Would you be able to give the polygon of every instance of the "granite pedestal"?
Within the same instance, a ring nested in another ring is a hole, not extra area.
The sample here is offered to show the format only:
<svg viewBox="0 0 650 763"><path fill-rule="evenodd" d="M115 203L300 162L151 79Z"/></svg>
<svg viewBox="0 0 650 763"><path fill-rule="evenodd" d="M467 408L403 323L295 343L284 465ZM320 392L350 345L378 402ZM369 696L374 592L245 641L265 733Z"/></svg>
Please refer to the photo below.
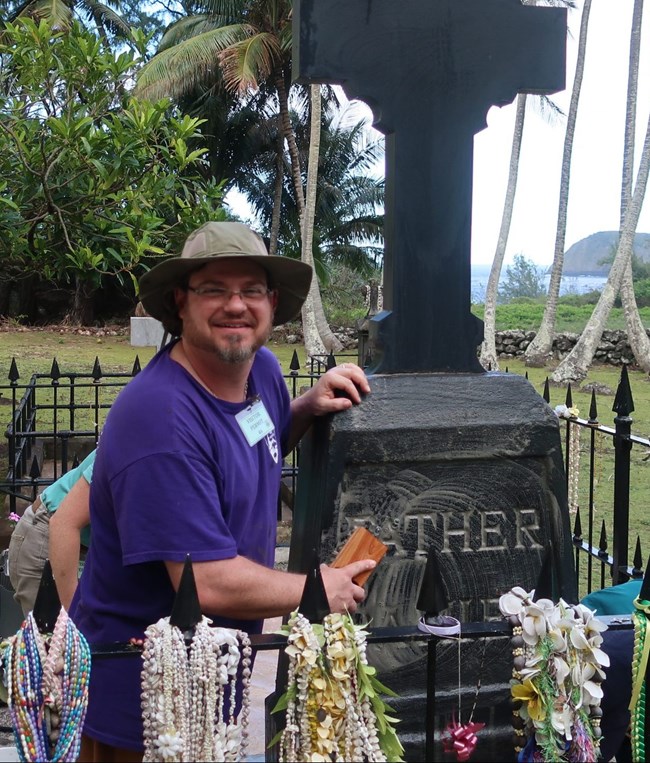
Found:
<svg viewBox="0 0 650 763"><path fill-rule="evenodd" d="M371 375L371 392L361 404L344 413L316 422L302 445L288 569L306 572L313 548L319 549L321 561L331 561L357 525L365 526L389 546L389 552L370 579L360 617L376 626L414 625L419 618L416 604L429 549L435 548L450 602L447 613L467 622L500 618L498 598L513 586L534 588L548 547L552 549L557 592L570 602L576 599L570 527L558 421L551 409L525 378L511 374L428 374ZM460 658L462 721L467 722L479 678L481 685L473 720L486 722L475 757L478 761L512 759L509 692L513 656L507 638L469 642L445 641L438 646L436 681L438 734L457 709ZM382 681L401 695L391 702L401 718L399 732L409 761L424 760L426 647L412 644L372 645L368 654Z"/></svg>

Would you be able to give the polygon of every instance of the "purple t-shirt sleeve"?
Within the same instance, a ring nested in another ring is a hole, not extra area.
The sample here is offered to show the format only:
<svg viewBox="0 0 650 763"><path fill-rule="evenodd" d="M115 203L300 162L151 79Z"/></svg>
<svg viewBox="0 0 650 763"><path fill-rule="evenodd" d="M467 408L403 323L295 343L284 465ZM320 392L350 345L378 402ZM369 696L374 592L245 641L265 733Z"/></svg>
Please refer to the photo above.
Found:
<svg viewBox="0 0 650 763"><path fill-rule="evenodd" d="M113 479L113 491L117 525L122 547L123 563L127 565L160 560L183 561L189 551L194 562L231 558L237 555L238 550L222 511L221 502L216 486L214 474L217 470L199 459L187 457L184 453L165 453L140 459ZM155 517L145 516L136 509L140 506L156 506Z"/></svg>

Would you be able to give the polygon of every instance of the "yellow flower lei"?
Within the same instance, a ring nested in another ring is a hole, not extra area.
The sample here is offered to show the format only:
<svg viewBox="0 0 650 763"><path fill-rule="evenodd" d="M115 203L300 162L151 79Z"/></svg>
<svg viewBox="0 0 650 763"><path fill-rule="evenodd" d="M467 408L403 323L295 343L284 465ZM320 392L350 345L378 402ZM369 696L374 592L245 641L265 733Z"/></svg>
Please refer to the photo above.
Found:
<svg viewBox="0 0 650 763"><path fill-rule="evenodd" d="M380 693L396 695L377 680L375 668L368 665L366 654L366 632L363 626L355 625L349 615L333 614L326 616L322 625L312 624L298 611L294 611L281 631L289 636L286 651L289 661L287 690L272 712L286 711L285 727L270 744L280 743L279 758L281 762L306 761L402 761L403 748L394 729L397 719L387 714L393 710L380 698Z"/></svg>
<svg viewBox="0 0 650 763"><path fill-rule="evenodd" d="M500 610L513 626L511 643L513 648L514 665L511 692L513 703L513 724L517 741L515 748L520 761L538 760L549 761L589 761L597 759L601 734L600 726L602 689L600 683L606 677L603 668L609 666L609 657L600 647L603 641L601 633L607 627L594 617L594 612L582 605L569 605L561 599L558 604L546 599L534 599L534 591L528 592L518 586L499 599Z"/></svg>

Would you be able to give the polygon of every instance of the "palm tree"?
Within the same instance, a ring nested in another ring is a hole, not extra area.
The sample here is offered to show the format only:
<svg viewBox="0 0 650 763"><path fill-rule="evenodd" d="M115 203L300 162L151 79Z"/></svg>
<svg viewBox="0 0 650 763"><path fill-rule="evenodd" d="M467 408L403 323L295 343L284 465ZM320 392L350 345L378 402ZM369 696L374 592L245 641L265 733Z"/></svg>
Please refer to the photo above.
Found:
<svg viewBox="0 0 650 763"><path fill-rule="evenodd" d="M290 174L302 231L305 206L301 162L290 118L289 98L292 46L291 1L287 0L205 0L205 14L187 16L173 24L162 39L158 54L141 70L138 80L138 92L145 97L180 96L208 79L213 81L216 68L226 90L242 96L263 86L274 91L278 103L280 132L290 157ZM326 323L317 281L311 291L309 310L313 308L322 343L329 349L337 351L341 349L340 343ZM282 164L279 157L283 145L277 140L274 147L276 151L276 179L274 199L279 203L280 197ZM270 251L275 252L277 237L279 209L277 204L270 228L271 234Z"/></svg>
<svg viewBox="0 0 650 763"><path fill-rule="evenodd" d="M498 294L498 286L503 265L513 213L518 179L519 160L523 136L527 99L527 94L522 93L517 96L515 121L512 141L508 180L500 229L497 244L486 291L484 307L484 338L480 352L480 361L484 368L495 370L499 368L495 342L496 306ZM543 112L550 106L549 114L556 114L560 111L548 97L541 97L539 101ZM574 8L576 4L571 0L546 0L546 5ZM524 0L524 5L539 5L543 0Z"/></svg>
<svg viewBox="0 0 650 763"><path fill-rule="evenodd" d="M592 0L584 0L581 20L576 67L566 127L563 153L554 256L547 299L541 324L534 339L527 348L525 354L525 364L532 366L543 366L551 353L563 266L572 151L577 113L585 65L588 27Z"/></svg>
<svg viewBox="0 0 650 763"><path fill-rule="evenodd" d="M577 343L571 352L560 364L552 375L553 382L562 383L583 379L586 375L588 367L593 357L626 270L630 263L636 229L644 201L650 167L650 118L649 118L634 191L631 198L627 204L616 253L604 288L593 312Z"/></svg>
<svg viewBox="0 0 650 763"><path fill-rule="evenodd" d="M241 95L256 91L262 84L272 89L277 98L280 129L291 159L291 173L297 205L302 218L304 207L304 195L299 155L291 125L288 94L291 70L292 36L290 0L205 0L201 6L205 12L187 16L172 24L163 37L156 54L139 73L136 91L140 96L153 99L165 96L178 98L204 84L214 85L219 77L228 91Z"/></svg>
<svg viewBox="0 0 650 763"><path fill-rule="evenodd" d="M635 0L631 28L624 144L621 195L620 228L622 229L626 208L631 197L632 191L638 82L638 75L643 7L643 0ZM650 371L650 340L641 319L635 297L632 273L631 258L624 274L620 289L620 294L627 326L628 339L636 361L646 373Z"/></svg>
<svg viewBox="0 0 650 763"><path fill-rule="evenodd" d="M320 152L314 225L313 253L316 270L321 279L326 279L329 265L342 263L368 277L376 272L382 256L384 179L373 174L383 155L383 140L374 138L369 132L367 122L356 118L353 105L341 113L327 103L323 109L320 143ZM272 198L274 185L274 172L270 155L267 165L261 165L246 177L246 184L240 187L264 227L268 226L273 212ZM279 238L281 250L289 256L299 258L301 252L299 219L289 180L285 179L282 197ZM307 129L294 113L296 136L303 164L309 149Z"/></svg>
<svg viewBox="0 0 650 763"><path fill-rule="evenodd" d="M634 294L631 265L634 236L645 194L648 176L648 147L650 143L650 119L648 123L645 143L635 186L632 194L638 72L643 5L643 0L635 0L631 29L623 163L621 193L621 218L617 250L605 288L576 346L557 368L553 375L554 380L560 382L582 379L586 374L615 298L620 289L628 331L628 336L635 358L645 371L650 371L650 342L640 318Z"/></svg>
<svg viewBox="0 0 650 763"><path fill-rule="evenodd" d="M38 20L42 19L50 21L54 29L69 29L74 21L75 16L86 22L91 21L98 31L103 40L108 40L107 29L118 38L129 39L131 35L130 25L113 9L119 9L119 0L108 0L109 5L95 0L26 0L11 10L5 21L12 23L22 17L29 17Z"/></svg>

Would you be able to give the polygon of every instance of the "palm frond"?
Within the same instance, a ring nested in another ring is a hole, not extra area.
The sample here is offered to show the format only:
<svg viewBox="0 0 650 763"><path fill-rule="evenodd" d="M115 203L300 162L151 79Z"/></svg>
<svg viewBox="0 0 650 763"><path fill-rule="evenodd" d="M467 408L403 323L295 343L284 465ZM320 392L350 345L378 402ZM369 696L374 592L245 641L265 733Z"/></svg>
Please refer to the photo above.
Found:
<svg viewBox="0 0 650 763"><path fill-rule="evenodd" d="M253 32L247 25L237 24L231 26L214 29L181 42L174 46L158 53L141 69L137 78L136 93L139 97L155 100L167 96L174 98L189 92L215 74L219 66L218 55L222 50L239 42L242 36Z"/></svg>
<svg viewBox="0 0 650 763"><path fill-rule="evenodd" d="M103 3L92 0L79 0L79 5L85 12L98 26L101 25L117 36L127 39L131 37L131 30L128 24L114 9Z"/></svg>
<svg viewBox="0 0 650 763"><path fill-rule="evenodd" d="M71 4L66 3L62 0L29 0L20 6L9 20L12 22L22 17L30 17L36 19L44 19L50 22L53 29L69 29L73 22L73 16Z"/></svg>
<svg viewBox="0 0 650 763"><path fill-rule="evenodd" d="M280 52L277 45L277 38L273 34L262 32L254 35L247 39L232 45L220 52L219 59L222 68L225 86L229 91L242 93L249 90L256 90L260 81L267 78L273 69L275 62L279 60Z"/></svg>
<svg viewBox="0 0 650 763"><path fill-rule="evenodd" d="M222 18L207 14L196 14L178 19L166 29L159 43L157 53L161 52L190 38L220 27L227 26Z"/></svg>

